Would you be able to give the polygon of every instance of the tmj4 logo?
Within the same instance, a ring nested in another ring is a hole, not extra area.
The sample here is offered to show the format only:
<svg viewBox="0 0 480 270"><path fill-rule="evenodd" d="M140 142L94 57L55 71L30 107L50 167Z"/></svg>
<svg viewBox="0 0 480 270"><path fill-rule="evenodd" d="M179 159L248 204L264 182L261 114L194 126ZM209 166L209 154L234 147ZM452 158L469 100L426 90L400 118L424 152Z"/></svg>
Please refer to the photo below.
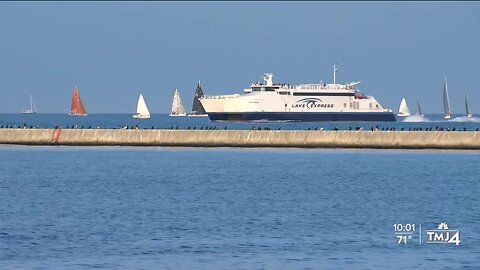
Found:
<svg viewBox="0 0 480 270"><path fill-rule="evenodd" d="M432 243L436 243L451 244L459 245L461 241L460 238L460 234L459 230L453 230L449 229L448 224L444 223L440 223L438 226L438 229L430 230L426 231L428 238L427 242L428 244Z"/></svg>

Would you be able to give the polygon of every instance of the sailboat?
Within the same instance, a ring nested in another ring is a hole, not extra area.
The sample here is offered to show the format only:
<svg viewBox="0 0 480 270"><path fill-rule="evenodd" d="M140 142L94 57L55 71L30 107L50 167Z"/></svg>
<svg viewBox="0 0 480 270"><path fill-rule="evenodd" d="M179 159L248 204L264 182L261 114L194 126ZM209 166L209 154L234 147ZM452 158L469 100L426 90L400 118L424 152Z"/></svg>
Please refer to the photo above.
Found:
<svg viewBox="0 0 480 270"><path fill-rule="evenodd" d="M198 81L194 96L192 105L192 109L188 116L201 117L208 117L208 115L203 107L203 106L199 100L199 98L203 97L204 96L202 88L200 84L200 81Z"/></svg>
<svg viewBox="0 0 480 270"><path fill-rule="evenodd" d="M176 88L172 103L172 109L170 115L171 116L186 116L186 113L183 104L182 104L178 90Z"/></svg>
<svg viewBox="0 0 480 270"><path fill-rule="evenodd" d="M451 110L449 100L448 91L447 80L445 76L444 85L443 96L444 106L444 110L445 114L444 115L444 119L450 119L451 117Z"/></svg>
<svg viewBox="0 0 480 270"><path fill-rule="evenodd" d="M32 95L30 95L30 109L26 109L21 113L26 114L33 114L37 113L37 109L33 102Z"/></svg>
<svg viewBox="0 0 480 270"><path fill-rule="evenodd" d="M411 114L406 102L406 100L407 99L403 98L400 104L399 109L399 114L398 112L397 116L410 116Z"/></svg>
<svg viewBox="0 0 480 270"><path fill-rule="evenodd" d="M134 119L146 119L150 118L150 114L144 99L142 94L140 94L139 98L138 98L136 114L132 115Z"/></svg>
<svg viewBox="0 0 480 270"><path fill-rule="evenodd" d="M81 100L77 86L75 85L72 98L71 104L71 108L69 114L69 115L74 116L87 116L87 113L84 106L82 101Z"/></svg>
<svg viewBox="0 0 480 270"><path fill-rule="evenodd" d="M424 117L424 115L421 108L419 101L417 100L418 111L418 115L422 117Z"/></svg>
<svg viewBox="0 0 480 270"><path fill-rule="evenodd" d="M469 109L468 102L468 94L466 94L465 97L465 103L466 113L468 118L472 118L473 115L472 114Z"/></svg>

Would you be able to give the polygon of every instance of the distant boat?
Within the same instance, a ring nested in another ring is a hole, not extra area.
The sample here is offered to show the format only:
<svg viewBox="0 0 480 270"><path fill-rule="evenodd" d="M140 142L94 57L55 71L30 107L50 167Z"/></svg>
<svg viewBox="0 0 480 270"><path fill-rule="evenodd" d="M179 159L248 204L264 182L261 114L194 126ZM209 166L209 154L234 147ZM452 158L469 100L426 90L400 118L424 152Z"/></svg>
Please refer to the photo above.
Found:
<svg viewBox="0 0 480 270"><path fill-rule="evenodd" d="M171 116L186 116L186 113L183 104L182 104L178 90L176 88L172 103L172 109L170 115Z"/></svg>
<svg viewBox="0 0 480 270"><path fill-rule="evenodd" d="M198 81L194 96L192 105L192 109L188 116L199 117L208 117L208 115L203 107L203 106L199 100L199 98L203 97L204 96L202 88L200 84L200 81Z"/></svg>
<svg viewBox="0 0 480 270"><path fill-rule="evenodd" d="M447 81L446 76L444 82L443 98L444 106L444 110L445 114L444 115L444 119L450 119L451 117L451 110L449 101L448 90Z"/></svg>
<svg viewBox="0 0 480 270"><path fill-rule="evenodd" d="M139 98L138 98L136 114L132 115L134 119L146 119L150 118L150 114L144 99L142 94L140 94Z"/></svg>
<svg viewBox="0 0 480 270"><path fill-rule="evenodd" d="M37 109L34 103L33 102L32 95L30 95L30 109L26 109L21 113L26 114L33 114L37 113Z"/></svg>
<svg viewBox="0 0 480 270"><path fill-rule="evenodd" d="M424 116L424 115L421 108L419 101L417 100L418 111L418 115L422 117Z"/></svg>
<svg viewBox="0 0 480 270"><path fill-rule="evenodd" d="M74 116L87 116L87 113L83 104L81 100L77 86L75 85L72 98L71 104L71 108L69 114L69 115Z"/></svg>
<svg viewBox="0 0 480 270"><path fill-rule="evenodd" d="M399 114L398 112L397 116L410 116L411 114L406 102L406 100L407 99L403 98L400 104L399 109Z"/></svg>
<svg viewBox="0 0 480 270"><path fill-rule="evenodd" d="M465 105L467 117L470 118L473 116L469 109L468 102L468 94L466 94L465 97Z"/></svg>

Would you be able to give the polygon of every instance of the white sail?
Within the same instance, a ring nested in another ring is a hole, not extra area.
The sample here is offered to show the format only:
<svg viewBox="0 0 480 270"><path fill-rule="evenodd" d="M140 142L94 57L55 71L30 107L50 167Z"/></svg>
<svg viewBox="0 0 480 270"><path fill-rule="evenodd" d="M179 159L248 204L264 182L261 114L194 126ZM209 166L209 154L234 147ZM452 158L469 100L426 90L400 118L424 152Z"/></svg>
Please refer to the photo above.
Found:
<svg viewBox="0 0 480 270"><path fill-rule="evenodd" d="M399 113L396 115L401 116L410 116L411 114L406 102L406 100L407 99L403 98L400 104L399 109Z"/></svg>
<svg viewBox="0 0 480 270"><path fill-rule="evenodd" d="M186 113L180 97L178 89L176 89L175 92L172 103L172 108L170 116L186 116Z"/></svg>
<svg viewBox="0 0 480 270"><path fill-rule="evenodd" d="M145 119L150 118L150 114L144 99L142 94L140 94L137 104L137 113L133 115L133 118L141 119Z"/></svg>
<svg viewBox="0 0 480 270"><path fill-rule="evenodd" d="M37 113L37 109L33 102L32 95L30 95L30 109L27 109L23 110L23 113L26 114L32 114Z"/></svg>
<svg viewBox="0 0 480 270"><path fill-rule="evenodd" d="M468 94L466 94L465 97L465 105L467 117L470 118L472 117L472 113L470 111L468 104Z"/></svg>
<svg viewBox="0 0 480 270"><path fill-rule="evenodd" d="M448 91L447 80L445 77L444 84L443 98L444 104L444 113L445 111L444 118L446 119L450 119L451 117L451 110L449 100Z"/></svg>
<svg viewBox="0 0 480 270"><path fill-rule="evenodd" d="M34 113L37 113L37 108L35 104L33 103L33 99L31 95L30 96L31 108Z"/></svg>

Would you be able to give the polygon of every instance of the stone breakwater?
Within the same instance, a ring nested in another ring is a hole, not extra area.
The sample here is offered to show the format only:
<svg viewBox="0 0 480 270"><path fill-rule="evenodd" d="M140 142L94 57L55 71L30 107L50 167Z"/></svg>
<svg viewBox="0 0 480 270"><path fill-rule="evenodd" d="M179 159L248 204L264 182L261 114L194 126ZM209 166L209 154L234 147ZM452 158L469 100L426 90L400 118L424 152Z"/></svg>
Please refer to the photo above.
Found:
<svg viewBox="0 0 480 270"><path fill-rule="evenodd" d="M35 145L60 145L83 146L172 146L195 147L260 147L325 148L366 148L389 149L480 149L480 132L470 131L354 131L331 131L279 130L129 130L107 129L0 129L0 144Z"/></svg>

